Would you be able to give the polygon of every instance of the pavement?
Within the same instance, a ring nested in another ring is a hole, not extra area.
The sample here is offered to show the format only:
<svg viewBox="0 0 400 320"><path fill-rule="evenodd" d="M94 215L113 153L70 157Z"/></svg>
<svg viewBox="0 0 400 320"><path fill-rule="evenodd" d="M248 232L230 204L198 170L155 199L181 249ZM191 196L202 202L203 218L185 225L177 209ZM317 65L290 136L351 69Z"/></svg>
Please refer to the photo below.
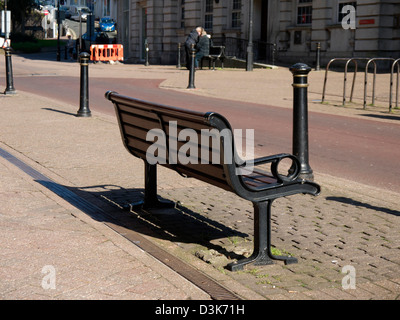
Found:
<svg viewBox="0 0 400 320"><path fill-rule="evenodd" d="M180 202L175 209L148 212L134 209L124 211L124 206L143 194L143 163L127 153L122 144L115 116L92 110L92 118L76 118L77 105L21 91L16 87L17 95L0 95L1 114L0 121L0 202L0 300L210 300L214 299L277 300L400 300L400 218L398 190L383 190L314 171L315 179L323 188L320 196L299 195L276 200L272 216L273 230L272 240L276 248L298 258L299 263L291 265L280 264L252 267L236 273L227 271L224 266L237 257L249 255L252 247L253 221L251 204L232 194L195 180L186 179L167 169L159 168L159 193L161 197ZM203 70L196 73L196 90L187 90L188 71L178 70L173 66L150 66L114 64L90 64L90 77L134 77L140 79L163 79L159 89L181 91L196 95L260 103L266 96L270 105L291 108L292 74L285 67L247 72L240 70ZM324 71L315 72L309 76L309 110L350 117L362 117L361 94L346 108L340 107L343 76L340 72L332 74L327 104L319 104ZM76 63L49 61L45 71L40 69L35 59L14 55L13 62L16 77L26 74L57 74L78 75L80 66ZM386 87L377 85L377 96L381 106L367 109L379 115L387 111ZM390 117L379 117L376 121L398 123L398 110Z"/></svg>

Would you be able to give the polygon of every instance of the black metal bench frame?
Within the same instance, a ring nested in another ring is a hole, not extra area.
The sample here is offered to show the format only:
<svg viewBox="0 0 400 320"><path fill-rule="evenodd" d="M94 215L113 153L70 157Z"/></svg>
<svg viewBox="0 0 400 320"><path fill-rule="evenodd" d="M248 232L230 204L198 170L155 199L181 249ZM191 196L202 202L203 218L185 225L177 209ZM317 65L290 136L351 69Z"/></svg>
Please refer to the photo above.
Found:
<svg viewBox="0 0 400 320"><path fill-rule="evenodd" d="M245 175L238 175L236 169L245 167L248 163L244 161L242 165L237 165L238 161L221 161L219 165L214 163L200 164L164 163L162 165L171 169L186 177L192 177L213 185L235 193L240 197L252 202L254 207L254 250L252 256L230 264L226 267L232 271L242 270L246 264L263 265L272 264L274 260L283 260L286 264L298 262L296 258L288 256L274 256L271 252L271 205L275 199L301 193L306 194L319 195L320 187L316 183L299 179L300 163L295 156L288 154L278 154L260 158L254 160L254 170ZM145 175L145 188L144 199L141 205L147 209L166 206L170 207L174 204L160 202L157 196L157 164L150 164L146 158L146 152L153 143L145 139L147 132L151 129L161 129L166 135L168 142L169 132L169 121L175 121L179 130L192 129L198 132L202 129L216 129L219 133L228 129L232 134L232 129L228 121L219 114L211 112L203 113L145 101L121 95L115 92L109 91L104 96L114 104L124 146L133 155L144 161ZM225 157L224 151L225 144L233 150L232 157L237 157L234 141L222 135L218 137L220 145L221 159ZM287 174L280 173L279 164L285 159L291 159L291 169L282 170ZM209 160L215 150L213 146L209 146ZM259 166L269 164L269 171L259 169ZM173 150L167 145L167 153ZM178 142L182 145L187 142Z"/></svg>
<svg viewBox="0 0 400 320"><path fill-rule="evenodd" d="M225 46L211 46L209 51L209 55L205 56L203 56L200 62L200 69L204 68L203 67L203 60L209 60L209 69L211 69L211 63L213 67L213 70L215 70L215 65L217 60L221 61L222 68L224 68L225 51Z"/></svg>

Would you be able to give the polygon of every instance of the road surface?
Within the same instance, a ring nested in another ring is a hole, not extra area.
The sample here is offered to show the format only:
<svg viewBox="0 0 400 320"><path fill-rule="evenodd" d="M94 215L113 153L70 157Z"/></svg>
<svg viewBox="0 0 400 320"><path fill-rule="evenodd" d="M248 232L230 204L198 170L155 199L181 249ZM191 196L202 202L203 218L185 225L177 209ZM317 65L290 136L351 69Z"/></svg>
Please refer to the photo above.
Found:
<svg viewBox="0 0 400 320"><path fill-rule="evenodd" d="M360 119L315 112L309 112L309 129L310 165L314 171L389 190L400 193L400 123L389 123L377 121L372 118ZM292 151L292 115L290 109L251 103L211 98L170 90L160 89L159 85L164 79L145 79L105 78L90 78L89 85L90 109L109 114L115 114L111 103L104 98L104 93L110 89L126 95L157 102L197 110L219 112L229 120L234 128L244 129L248 128L255 129L255 151L258 156ZM15 76L14 83L16 89L41 95L75 105L79 110L79 77L50 75L43 76Z"/></svg>

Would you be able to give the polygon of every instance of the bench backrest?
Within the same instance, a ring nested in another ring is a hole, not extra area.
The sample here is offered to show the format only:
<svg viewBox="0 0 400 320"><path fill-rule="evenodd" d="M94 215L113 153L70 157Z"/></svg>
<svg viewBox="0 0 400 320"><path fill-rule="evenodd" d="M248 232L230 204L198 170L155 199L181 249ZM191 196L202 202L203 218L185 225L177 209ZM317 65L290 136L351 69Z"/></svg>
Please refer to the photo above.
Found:
<svg viewBox="0 0 400 320"><path fill-rule="evenodd" d="M182 175L196 178L227 190L232 191L225 170L223 159L224 155L222 143L218 134L216 138L215 133L225 129L231 132L230 125L224 117L215 113L207 113L192 111L145 101L125 96L110 91L106 93L106 98L114 103L124 145L131 154L152 164L150 156L154 155L156 159L161 160L157 163L175 170ZM190 155L191 162L187 163ZM220 161L215 161L218 156ZM162 133L166 134L162 138Z"/></svg>
<svg viewBox="0 0 400 320"><path fill-rule="evenodd" d="M237 194L243 198L255 202L301 193L319 194L320 188L317 184L299 179L300 163L296 157L288 154L280 154L254 159L254 165L270 164L270 171L253 168L250 161L250 167L240 165L242 161L236 151L232 129L228 121L221 115L211 112L203 113L155 103L124 96L108 90L105 97L114 104L123 142L127 150L133 155L151 164L159 164L170 168L185 176L193 177ZM287 176L280 174L278 167L281 160L290 158L293 162ZM237 169L242 172L239 175Z"/></svg>

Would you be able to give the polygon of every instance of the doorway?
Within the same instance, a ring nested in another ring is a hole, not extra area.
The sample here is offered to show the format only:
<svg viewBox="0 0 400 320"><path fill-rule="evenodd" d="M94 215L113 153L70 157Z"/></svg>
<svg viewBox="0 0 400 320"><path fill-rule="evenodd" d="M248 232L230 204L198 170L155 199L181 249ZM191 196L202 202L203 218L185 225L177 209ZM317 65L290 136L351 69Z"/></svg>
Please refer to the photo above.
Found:
<svg viewBox="0 0 400 320"><path fill-rule="evenodd" d="M121 33L121 42L123 46L123 52L125 59L128 58L129 52L129 32L130 24L129 13L130 11L129 0L125 0L123 1L122 14L122 18L123 16L122 23L122 27L120 31Z"/></svg>
<svg viewBox="0 0 400 320"><path fill-rule="evenodd" d="M269 36L268 16L269 12L269 0L254 0L254 32L253 36L255 40L255 48L256 52L257 60L266 60L268 56L269 48L267 44Z"/></svg>

